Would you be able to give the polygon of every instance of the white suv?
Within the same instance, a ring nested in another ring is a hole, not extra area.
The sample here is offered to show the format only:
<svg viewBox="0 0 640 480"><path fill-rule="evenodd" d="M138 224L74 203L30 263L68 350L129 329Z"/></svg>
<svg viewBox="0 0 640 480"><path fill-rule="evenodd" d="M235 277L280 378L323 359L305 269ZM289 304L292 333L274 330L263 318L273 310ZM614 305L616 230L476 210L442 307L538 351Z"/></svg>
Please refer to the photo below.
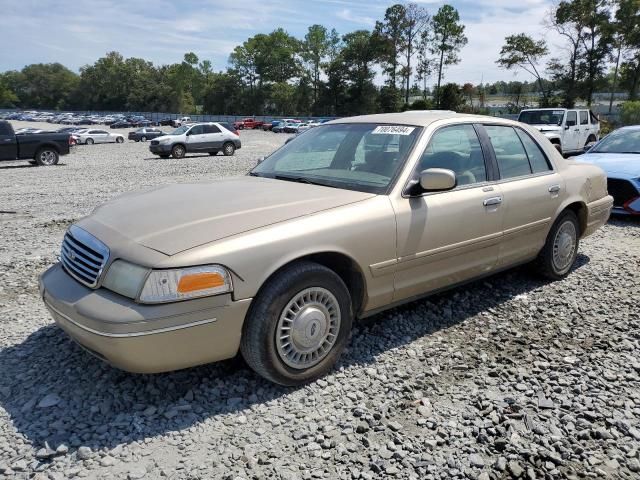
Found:
<svg viewBox="0 0 640 480"><path fill-rule="evenodd" d="M563 155L574 153L582 153L587 145L599 141L600 125L598 118L588 109L540 108L542 109L527 109L520 112L518 121L531 125L545 135Z"/></svg>
<svg viewBox="0 0 640 480"><path fill-rule="evenodd" d="M169 134L158 137L151 141L149 148L151 152L163 158L167 158L171 155L175 158L182 158L188 153L208 153L215 156L221 150L225 156L232 156L238 148L242 148L238 132L233 129L229 124L221 122L209 122L207 123L198 123L181 126Z"/></svg>

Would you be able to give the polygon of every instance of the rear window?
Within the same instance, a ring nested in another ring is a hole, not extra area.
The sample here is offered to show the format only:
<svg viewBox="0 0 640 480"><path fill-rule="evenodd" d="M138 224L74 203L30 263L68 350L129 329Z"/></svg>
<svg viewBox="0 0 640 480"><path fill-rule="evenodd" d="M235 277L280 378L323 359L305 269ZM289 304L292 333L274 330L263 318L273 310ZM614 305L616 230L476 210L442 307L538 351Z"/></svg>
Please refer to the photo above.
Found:
<svg viewBox="0 0 640 480"><path fill-rule="evenodd" d="M580 124L583 125L587 125L589 122L589 113L586 111L581 111L579 112L580 116Z"/></svg>
<svg viewBox="0 0 640 480"><path fill-rule="evenodd" d="M218 124L227 130L231 131L229 132L233 132L236 130L230 123L226 122L218 122Z"/></svg>

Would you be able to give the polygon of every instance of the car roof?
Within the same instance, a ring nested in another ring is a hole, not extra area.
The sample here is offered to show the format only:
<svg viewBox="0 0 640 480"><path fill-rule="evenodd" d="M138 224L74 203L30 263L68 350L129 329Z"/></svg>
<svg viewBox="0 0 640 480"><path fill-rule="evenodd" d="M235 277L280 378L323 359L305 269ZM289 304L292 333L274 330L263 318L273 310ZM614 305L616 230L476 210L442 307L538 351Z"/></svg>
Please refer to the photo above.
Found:
<svg viewBox="0 0 640 480"><path fill-rule="evenodd" d="M393 124L419 126L425 127L437 121L448 120L473 121L512 124L517 122L497 117L459 113L453 111L437 110L416 110L396 113L375 114L341 118L324 123L325 124L360 123L372 123Z"/></svg>

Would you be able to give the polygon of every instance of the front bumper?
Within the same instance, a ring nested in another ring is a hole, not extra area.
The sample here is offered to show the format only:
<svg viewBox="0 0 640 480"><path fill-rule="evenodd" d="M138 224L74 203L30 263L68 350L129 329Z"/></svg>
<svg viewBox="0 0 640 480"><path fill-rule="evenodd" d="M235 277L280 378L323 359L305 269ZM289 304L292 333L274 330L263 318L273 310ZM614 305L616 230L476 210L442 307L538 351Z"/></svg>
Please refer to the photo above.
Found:
<svg viewBox="0 0 640 480"><path fill-rule="evenodd" d="M585 230L583 233L582 238L592 234L607 222L611 214L613 206L613 197L609 195L593 202L587 203L587 222Z"/></svg>
<svg viewBox="0 0 640 480"><path fill-rule="evenodd" d="M172 149L172 145L170 144L160 144L158 145L150 145L149 148L150 152L154 154L170 154Z"/></svg>
<svg viewBox="0 0 640 480"><path fill-rule="evenodd" d="M138 373L153 373L171 371L230 358L236 355L239 347L242 327L251 299L232 301L230 294L172 303L155 305L143 305L102 288L95 290L87 288L68 275L60 264L56 264L41 275L39 282L40 293L55 322L75 341L94 355L123 370Z"/></svg>

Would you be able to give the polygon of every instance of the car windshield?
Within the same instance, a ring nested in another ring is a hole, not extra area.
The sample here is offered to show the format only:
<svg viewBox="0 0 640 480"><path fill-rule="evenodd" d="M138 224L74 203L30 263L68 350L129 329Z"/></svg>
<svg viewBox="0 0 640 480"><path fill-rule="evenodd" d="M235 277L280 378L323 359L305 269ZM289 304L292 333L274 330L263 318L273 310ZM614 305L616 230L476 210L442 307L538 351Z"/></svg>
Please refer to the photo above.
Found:
<svg viewBox="0 0 640 480"><path fill-rule="evenodd" d="M640 129L630 129L628 130L623 129L613 132L599 142L589 153L625 153L640 154Z"/></svg>
<svg viewBox="0 0 640 480"><path fill-rule="evenodd" d="M563 123L564 114L564 110L532 110L528 111L522 111L518 119L520 122L532 125L552 125L559 126Z"/></svg>
<svg viewBox="0 0 640 480"><path fill-rule="evenodd" d="M185 133L189 130L190 126L185 125L180 127L171 132L171 135L181 135Z"/></svg>
<svg viewBox="0 0 640 480"><path fill-rule="evenodd" d="M251 171L251 175L308 183L380 194L386 192L400 170L420 131L420 127L404 125L393 125L345 123L321 126L310 130L286 144L267 158Z"/></svg>

